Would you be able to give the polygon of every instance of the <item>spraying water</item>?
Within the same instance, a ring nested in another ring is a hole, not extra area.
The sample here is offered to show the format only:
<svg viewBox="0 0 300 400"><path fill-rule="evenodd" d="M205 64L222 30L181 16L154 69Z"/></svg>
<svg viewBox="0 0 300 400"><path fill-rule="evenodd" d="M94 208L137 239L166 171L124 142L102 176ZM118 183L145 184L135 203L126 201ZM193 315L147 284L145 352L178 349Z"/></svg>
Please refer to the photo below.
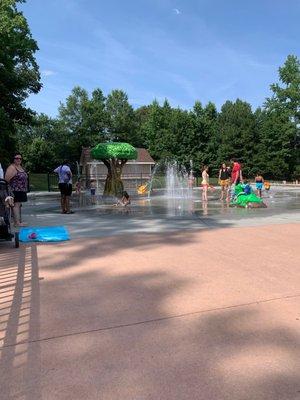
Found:
<svg viewBox="0 0 300 400"><path fill-rule="evenodd" d="M180 210L182 208L184 200L192 198L193 194L193 186L194 178L192 168L189 174L185 167L181 165L176 161L161 161L154 166L148 186L148 200L151 200L151 196L153 196L153 190L156 189L157 193L168 199L169 205L172 208L176 207ZM190 161L190 166L192 166L192 161ZM171 203L173 199L175 202Z"/></svg>
<svg viewBox="0 0 300 400"><path fill-rule="evenodd" d="M172 162L168 162L166 170L166 196L169 198L188 198L188 174L185 167L178 165L177 161Z"/></svg>
<svg viewBox="0 0 300 400"><path fill-rule="evenodd" d="M96 181L96 192L100 191L99 190L99 180L97 174L97 165L98 163L93 161L90 165L90 179Z"/></svg>
<svg viewBox="0 0 300 400"><path fill-rule="evenodd" d="M153 186L153 181L157 171L159 169L160 165L160 163L156 163L154 167L151 174L150 180L148 186L148 200L150 200L150 198Z"/></svg>

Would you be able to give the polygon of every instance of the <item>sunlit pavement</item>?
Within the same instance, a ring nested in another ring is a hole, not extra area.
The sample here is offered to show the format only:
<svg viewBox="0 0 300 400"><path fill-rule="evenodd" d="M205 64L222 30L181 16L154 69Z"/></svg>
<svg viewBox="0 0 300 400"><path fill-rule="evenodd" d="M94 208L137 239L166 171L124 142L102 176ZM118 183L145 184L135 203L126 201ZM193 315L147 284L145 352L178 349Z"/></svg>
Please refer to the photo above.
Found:
<svg viewBox="0 0 300 400"><path fill-rule="evenodd" d="M0 399L88 399L169 400L173 399L238 400L287 400L300 398L300 290L299 213L297 208L275 214L269 210L248 216L238 213L203 215L195 213L189 215L141 214L138 205L128 213L108 213L100 208L80 210L72 215L60 215L51 202L24 206L24 217L31 225L67 225L71 235L69 243L23 246L18 251L6 243L0 243L1 360Z"/></svg>

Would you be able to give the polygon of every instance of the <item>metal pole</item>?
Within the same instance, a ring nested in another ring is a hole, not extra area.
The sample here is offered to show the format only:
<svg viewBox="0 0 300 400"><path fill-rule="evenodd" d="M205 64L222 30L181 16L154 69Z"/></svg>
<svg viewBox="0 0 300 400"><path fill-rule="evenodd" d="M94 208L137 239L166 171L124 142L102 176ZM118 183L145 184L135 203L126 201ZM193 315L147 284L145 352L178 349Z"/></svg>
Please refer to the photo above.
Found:
<svg viewBox="0 0 300 400"><path fill-rule="evenodd" d="M30 173L28 173L28 189L27 187L28 191L29 193L31 191L30 186Z"/></svg>

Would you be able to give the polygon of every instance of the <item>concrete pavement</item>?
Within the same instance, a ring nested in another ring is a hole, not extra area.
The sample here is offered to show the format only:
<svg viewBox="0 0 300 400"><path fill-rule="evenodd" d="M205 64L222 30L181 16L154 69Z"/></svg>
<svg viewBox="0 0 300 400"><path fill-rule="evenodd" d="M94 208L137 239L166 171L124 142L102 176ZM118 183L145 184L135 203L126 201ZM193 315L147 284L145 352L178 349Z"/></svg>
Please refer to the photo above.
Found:
<svg viewBox="0 0 300 400"><path fill-rule="evenodd" d="M0 251L1 338L1 399L60 400L66 399L137 400L177 399L224 400L292 400L300 398L300 261L299 250L300 224L283 224L249 227L225 228L220 224L191 229L165 230L161 233L120 234L97 238L83 236L66 243L21 247L20 251L1 246Z"/></svg>

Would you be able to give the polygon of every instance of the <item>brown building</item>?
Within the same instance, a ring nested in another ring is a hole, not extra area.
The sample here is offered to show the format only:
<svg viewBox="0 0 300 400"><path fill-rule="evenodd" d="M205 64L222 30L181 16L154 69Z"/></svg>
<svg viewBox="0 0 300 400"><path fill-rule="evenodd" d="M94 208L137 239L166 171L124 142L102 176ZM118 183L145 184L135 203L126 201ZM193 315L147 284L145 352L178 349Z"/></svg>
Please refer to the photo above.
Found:
<svg viewBox="0 0 300 400"><path fill-rule="evenodd" d="M152 169L155 163L147 150L143 148L137 148L138 155L136 160L128 160L124 166L122 172L122 178L125 190L132 190L141 184L147 182L150 178ZM90 179L95 179L97 182L97 188L101 191L104 187L105 180L107 175L107 169L103 162L91 158L90 148L83 148L81 153L80 164L83 179L88 187Z"/></svg>

